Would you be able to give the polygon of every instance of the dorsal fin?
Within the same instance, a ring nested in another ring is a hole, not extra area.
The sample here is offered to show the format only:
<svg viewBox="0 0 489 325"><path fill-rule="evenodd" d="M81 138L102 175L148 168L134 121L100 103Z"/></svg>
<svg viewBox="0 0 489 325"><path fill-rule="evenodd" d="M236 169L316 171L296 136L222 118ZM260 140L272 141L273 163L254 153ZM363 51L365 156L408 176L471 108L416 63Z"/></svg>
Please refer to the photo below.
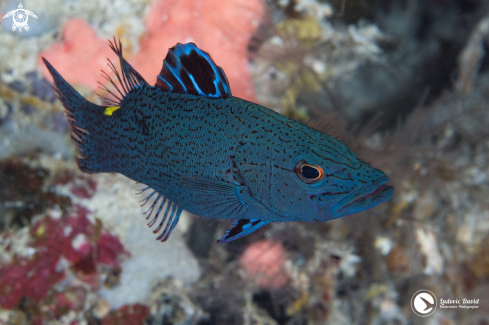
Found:
<svg viewBox="0 0 489 325"><path fill-rule="evenodd" d="M214 62L208 53L201 50L193 43L179 44L170 49L163 63L163 68L158 76L156 86L166 92L199 95L214 98L228 98L232 96L229 84L224 71L218 66Z"/></svg>
<svg viewBox="0 0 489 325"><path fill-rule="evenodd" d="M103 101L106 104L113 106L117 106L128 93L134 90L143 88L143 87L148 85L144 78L123 58L122 47L120 40L117 42L114 36L113 42L109 40L109 46L119 58L122 73L121 75L109 58L107 63L117 79L115 82L105 71L102 71L102 76L111 83L117 92L108 88L103 84L99 82L102 89L111 94L112 98L98 95Z"/></svg>

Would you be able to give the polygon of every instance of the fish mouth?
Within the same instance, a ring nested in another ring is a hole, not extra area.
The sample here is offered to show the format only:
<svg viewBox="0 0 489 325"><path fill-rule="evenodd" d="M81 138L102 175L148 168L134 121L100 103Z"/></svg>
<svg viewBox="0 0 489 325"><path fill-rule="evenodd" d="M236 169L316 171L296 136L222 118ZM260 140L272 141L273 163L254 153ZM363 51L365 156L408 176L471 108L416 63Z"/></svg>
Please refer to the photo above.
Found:
<svg viewBox="0 0 489 325"><path fill-rule="evenodd" d="M332 209L333 214L335 217L339 217L351 214L372 208L373 207L390 199L394 192L394 188L385 184L390 180L387 176L383 176L375 180L371 185L359 189L351 193L334 205Z"/></svg>

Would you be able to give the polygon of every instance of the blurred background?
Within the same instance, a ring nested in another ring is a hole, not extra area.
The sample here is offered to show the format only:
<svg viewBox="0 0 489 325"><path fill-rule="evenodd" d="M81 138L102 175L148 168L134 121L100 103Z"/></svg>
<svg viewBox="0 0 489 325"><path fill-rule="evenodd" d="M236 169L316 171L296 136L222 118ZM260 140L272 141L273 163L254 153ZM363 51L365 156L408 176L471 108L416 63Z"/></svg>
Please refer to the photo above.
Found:
<svg viewBox="0 0 489 325"><path fill-rule="evenodd" d="M481 0L141 0L114 1L106 0L28 0L21 2L6 0L0 2L0 128L0 324L340 324L489 324L489 86L489 2ZM125 58L153 85L169 46L191 41L210 54L227 75L234 95L254 101L342 140L362 158L389 175L396 192L391 200L365 212L322 223L274 223L229 244L216 244L225 231L226 223L185 214L167 243L158 242L145 224L134 182L118 174L82 174L75 164L76 149L69 137L70 128L40 57L46 57L83 96L96 103L101 68L108 72L106 58L115 59L106 41L114 36L122 42ZM428 289L437 297L438 307L432 315L420 318L411 309L411 298L420 289ZM440 308L440 299L477 299L469 305L476 308Z"/></svg>

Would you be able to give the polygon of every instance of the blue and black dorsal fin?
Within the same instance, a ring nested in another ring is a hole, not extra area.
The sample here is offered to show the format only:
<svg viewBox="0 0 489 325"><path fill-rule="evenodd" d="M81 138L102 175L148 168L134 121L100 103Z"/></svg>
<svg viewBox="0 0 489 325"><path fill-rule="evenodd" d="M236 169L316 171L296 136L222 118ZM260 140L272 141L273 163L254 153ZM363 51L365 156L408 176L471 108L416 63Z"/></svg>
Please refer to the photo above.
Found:
<svg viewBox="0 0 489 325"><path fill-rule="evenodd" d="M201 50L193 43L179 44L169 49L168 53L163 63L163 67L157 78L156 86L166 92L197 95L215 98L228 98L232 96L229 83L223 70L215 64L209 54Z"/></svg>
<svg viewBox="0 0 489 325"><path fill-rule="evenodd" d="M119 58L122 74L117 69L110 59L108 59L108 64L115 76L117 80L115 81L104 71L102 71L102 76L111 83L115 90L109 90L106 86L99 82L101 88L111 95L114 98L107 97L100 95L99 96L105 104L112 105L119 105L123 98L130 92L134 90L140 89L145 86L149 86L143 77L123 58L122 47L120 40L117 42L114 36L113 42L109 40L109 46Z"/></svg>

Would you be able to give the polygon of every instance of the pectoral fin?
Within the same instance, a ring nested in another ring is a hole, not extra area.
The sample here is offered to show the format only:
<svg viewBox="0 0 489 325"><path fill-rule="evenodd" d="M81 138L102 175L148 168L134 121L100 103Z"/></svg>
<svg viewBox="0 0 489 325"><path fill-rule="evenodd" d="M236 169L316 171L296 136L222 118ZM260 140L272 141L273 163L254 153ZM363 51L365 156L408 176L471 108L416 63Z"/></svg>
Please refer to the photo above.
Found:
<svg viewBox="0 0 489 325"><path fill-rule="evenodd" d="M227 229L224 235L218 242L221 243L226 243L250 234L270 222L264 221L259 217L269 215L269 210L264 211L263 206L255 201L249 194L246 187L221 181L192 178L182 178L182 184L186 186L189 192L193 197L197 198L199 206L205 206L208 211L212 211L212 217L216 218L227 219L232 218L234 220ZM251 208L243 199L254 204L254 208Z"/></svg>
<svg viewBox="0 0 489 325"><path fill-rule="evenodd" d="M270 222L265 221L258 219L239 219L233 221L226 231L224 235L218 242L221 243L226 243L242 237L247 235L257 230Z"/></svg>
<svg viewBox="0 0 489 325"><path fill-rule="evenodd" d="M245 191L244 187L222 181L210 180L199 178L181 178L182 185L186 187L188 195L192 197L195 204L201 207L205 207L209 214L204 216L223 219L242 219L250 215L249 208L241 199L241 193Z"/></svg>

